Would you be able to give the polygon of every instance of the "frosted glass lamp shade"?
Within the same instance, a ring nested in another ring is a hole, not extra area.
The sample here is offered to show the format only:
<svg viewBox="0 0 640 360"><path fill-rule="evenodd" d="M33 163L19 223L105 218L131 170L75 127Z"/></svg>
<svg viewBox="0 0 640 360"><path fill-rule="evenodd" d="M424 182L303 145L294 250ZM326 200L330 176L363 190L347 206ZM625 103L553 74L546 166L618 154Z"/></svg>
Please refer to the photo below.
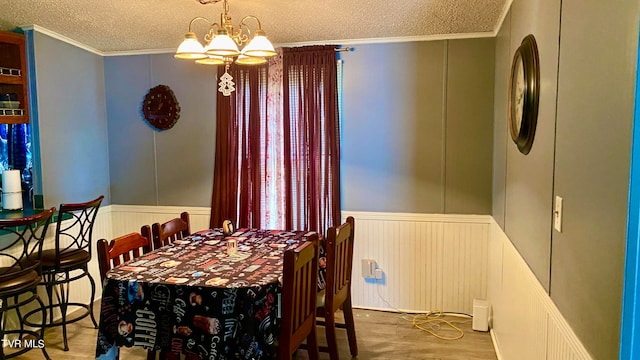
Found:
<svg viewBox="0 0 640 360"><path fill-rule="evenodd" d="M238 47L234 41L224 30L219 30L217 34L211 41L207 46L205 51L207 55L224 56L236 56L240 54Z"/></svg>
<svg viewBox="0 0 640 360"><path fill-rule="evenodd" d="M262 57L269 57L277 55L272 43L268 40L263 30L257 30L253 38L243 49L242 53L249 56Z"/></svg>
<svg viewBox="0 0 640 360"><path fill-rule="evenodd" d="M197 59L203 59L208 56L204 53L204 49L202 45L197 39L196 35L192 32L188 32L185 36L184 41L180 45L174 55L175 58L182 59L188 59L192 60Z"/></svg>

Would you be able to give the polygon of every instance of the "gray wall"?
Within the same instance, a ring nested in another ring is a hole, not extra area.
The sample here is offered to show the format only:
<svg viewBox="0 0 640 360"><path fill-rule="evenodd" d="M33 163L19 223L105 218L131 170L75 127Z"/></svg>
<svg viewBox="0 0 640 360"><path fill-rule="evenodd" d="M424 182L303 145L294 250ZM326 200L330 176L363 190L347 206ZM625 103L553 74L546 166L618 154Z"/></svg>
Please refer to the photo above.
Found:
<svg viewBox="0 0 640 360"><path fill-rule="evenodd" d="M107 123L105 111L105 96L103 58L40 33L34 33L35 73L37 85L38 117L38 130L40 138L40 150L44 201L46 206L57 206L63 202L81 202L90 200L102 194L106 196L103 204L110 204Z"/></svg>
<svg viewBox="0 0 640 360"><path fill-rule="evenodd" d="M489 214L491 210L491 137L494 39L464 40L356 46L356 51L344 55L342 182L343 209L372 211ZM210 206L215 139L215 68L176 60L169 54L111 57L105 59L111 188L113 202L120 204ZM174 128L163 132L153 131L141 117L140 105L146 91L157 84L170 85L181 105L181 116ZM386 59L379 54L396 54Z"/></svg>
<svg viewBox="0 0 640 360"><path fill-rule="evenodd" d="M355 51L344 55L342 142L342 209L356 211L489 214L491 210L491 186L493 91L493 74L494 40L490 39L462 40L362 45L355 46Z"/></svg>
<svg viewBox="0 0 640 360"><path fill-rule="evenodd" d="M615 6L598 1L565 0L561 2L549 0L515 0L498 36L496 46L496 67L494 143L494 216L529 265L594 359L614 359L618 357L628 185L630 143L637 48L639 4L635 2L620 3ZM529 32L537 37L540 54L542 88L537 132L531 153L526 156L519 154L507 133L506 114L508 82L511 59L519 42ZM562 234L552 229L552 208L555 194L564 198Z"/></svg>
<svg viewBox="0 0 640 360"><path fill-rule="evenodd" d="M215 68L176 60L169 54L113 57L103 58L41 34L36 34L36 56L45 202L49 204L86 198L88 194L103 193L107 196L106 204L210 206L215 140ZM371 45L359 45L355 51L344 56L343 183L343 208L351 210L433 213L469 213L488 214L491 210L491 137L494 40L490 39L463 40ZM181 117L171 130L159 132L151 128L142 117L140 107L146 91L157 84L170 85L181 105ZM380 54L395 54L385 60Z"/></svg>
<svg viewBox="0 0 640 360"><path fill-rule="evenodd" d="M107 108L111 191L113 203L137 205L210 206L212 187L215 140L215 126L216 68L174 59L171 54L109 57L105 59L105 72L107 96ZM181 108L180 117L173 128L163 131L154 130L145 120L141 111L142 100L149 89L160 84L167 85L172 88Z"/></svg>
<svg viewBox="0 0 640 360"><path fill-rule="evenodd" d="M617 2L615 7L597 0L563 0L562 5L562 23L558 90L556 159L554 193L564 198L562 233L554 231L552 240L551 297L575 331L596 359L616 359L618 352L625 245L631 134L633 117L640 2Z"/></svg>
<svg viewBox="0 0 640 360"><path fill-rule="evenodd" d="M40 139L41 175L45 206L56 206L62 202L86 201L104 193L106 198L103 204L118 204L210 206L215 138L215 68L198 66L190 62L179 62L169 54L140 56L102 57L40 33L33 32L38 120L37 124ZM181 107L181 117L172 129L162 132L154 131L141 116L141 103L147 91L157 84L168 84L174 91Z"/></svg>
<svg viewBox="0 0 640 360"><path fill-rule="evenodd" d="M500 127L496 136L506 140L506 161L504 178L506 183L504 198L504 209L505 215L504 230L526 261L545 289L550 289L551 226L554 156L556 109L556 95L559 27L560 23L560 3L554 0L538 0L536 1L515 1L512 5L510 15L506 23L509 27L503 25L502 32L508 31L508 36L499 37L502 58L496 71L500 76L501 93L496 92L496 96L500 101L495 120ZM508 134L507 119L507 98L509 76L512 56L520 45L523 38L530 33L536 37L540 60L540 80L541 84L537 126L533 146L528 156L520 153ZM504 58L508 47L508 57Z"/></svg>

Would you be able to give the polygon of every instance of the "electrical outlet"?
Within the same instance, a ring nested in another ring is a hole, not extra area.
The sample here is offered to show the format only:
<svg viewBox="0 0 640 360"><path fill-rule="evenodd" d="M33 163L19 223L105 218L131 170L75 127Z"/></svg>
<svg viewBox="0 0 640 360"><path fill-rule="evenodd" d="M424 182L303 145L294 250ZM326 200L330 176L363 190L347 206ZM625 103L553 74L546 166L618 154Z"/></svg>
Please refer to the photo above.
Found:
<svg viewBox="0 0 640 360"><path fill-rule="evenodd" d="M556 231L561 232L562 232L562 218L563 202L563 198L559 196L556 196L555 199L554 217L554 227Z"/></svg>
<svg viewBox="0 0 640 360"><path fill-rule="evenodd" d="M362 275L365 278L375 278L376 274L376 261L372 259L362 259L361 261Z"/></svg>

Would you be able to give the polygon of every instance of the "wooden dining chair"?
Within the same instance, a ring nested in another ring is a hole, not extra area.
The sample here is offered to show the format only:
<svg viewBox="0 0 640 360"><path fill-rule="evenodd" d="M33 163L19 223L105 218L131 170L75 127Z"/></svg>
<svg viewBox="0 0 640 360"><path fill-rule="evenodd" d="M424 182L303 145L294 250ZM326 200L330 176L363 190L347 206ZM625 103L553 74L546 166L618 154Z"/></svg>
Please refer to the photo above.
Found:
<svg viewBox="0 0 640 360"><path fill-rule="evenodd" d="M97 252L100 274L103 284L106 277L106 273L114 267L119 265L124 262L140 257L141 255L151 251L152 247L151 238L151 230L149 225L146 225L141 228L141 233L134 232L118 237L109 241L106 239L99 239L97 242Z"/></svg>
<svg viewBox="0 0 640 360"><path fill-rule="evenodd" d="M338 351L335 328L346 328L351 356L356 357L358 352L351 298L351 280L353 256L354 232L354 217L348 217L345 223L337 227L328 228L327 235L324 241L326 256L326 288L317 293L317 315L325 320L318 320L317 324L325 327L327 347L319 346L321 352L328 352L331 360L338 360ZM335 323L335 312L342 307L345 323Z"/></svg>
<svg viewBox="0 0 640 360"><path fill-rule="evenodd" d="M180 240L190 235L191 235L190 224L190 220L188 212L182 212L179 217L172 219L161 224L157 223L152 224L151 229L152 234L153 250L170 244L177 240ZM180 353L166 352L157 351L157 360L176 360L180 359ZM185 359L188 360L193 359L193 355L188 354ZM148 355L148 360L155 359L155 356ZM151 350L148 354L152 354Z"/></svg>
<svg viewBox="0 0 640 360"><path fill-rule="evenodd" d="M153 250L174 242L176 240L180 240L187 236L191 235L189 215L188 212L182 212L178 218L175 218L161 224L157 223L152 224Z"/></svg>
<svg viewBox="0 0 640 360"><path fill-rule="evenodd" d="M146 253L152 250L152 240L151 228L148 224L141 227L140 233L133 232L116 238L109 241L105 239L98 240L97 245L97 254L99 261L99 266L101 277L103 284L106 277L106 273L112 268L132 259L137 258ZM158 360L180 359L179 354L161 352L152 350L147 350L147 360Z"/></svg>
<svg viewBox="0 0 640 360"><path fill-rule="evenodd" d="M318 254L318 235L314 234L302 245L296 249L286 251L284 255L282 301L282 323L280 331L278 350L278 359L292 359L292 355L306 339L306 347L310 359L315 360L319 358L318 346L316 332L316 320L315 307L317 288Z"/></svg>

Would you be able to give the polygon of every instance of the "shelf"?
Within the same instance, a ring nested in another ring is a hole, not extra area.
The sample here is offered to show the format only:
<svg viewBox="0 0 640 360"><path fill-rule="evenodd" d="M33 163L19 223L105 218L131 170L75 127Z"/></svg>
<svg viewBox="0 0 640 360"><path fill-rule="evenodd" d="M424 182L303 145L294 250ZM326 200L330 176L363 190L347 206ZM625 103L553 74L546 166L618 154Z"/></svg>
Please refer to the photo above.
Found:
<svg viewBox="0 0 640 360"><path fill-rule="evenodd" d="M0 110L0 123L7 124L12 124L29 123L29 113L28 104L29 100L28 87L28 79L25 50L25 39L24 35L10 32L0 31L0 94L13 94L13 98L8 100L18 101L22 108L20 112L13 113L9 113L5 110Z"/></svg>
<svg viewBox="0 0 640 360"><path fill-rule="evenodd" d="M24 81L22 77L20 76L14 76L0 75L0 83L8 84L21 85L22 85Z"/></svg>
<svg viewBox="0 0 640 360"><path fill-rule="evenodd" d="M24 115L20 116L0 116L0 124L20 124L27 123L30 121L29 120L28 116Z"/></svg>

